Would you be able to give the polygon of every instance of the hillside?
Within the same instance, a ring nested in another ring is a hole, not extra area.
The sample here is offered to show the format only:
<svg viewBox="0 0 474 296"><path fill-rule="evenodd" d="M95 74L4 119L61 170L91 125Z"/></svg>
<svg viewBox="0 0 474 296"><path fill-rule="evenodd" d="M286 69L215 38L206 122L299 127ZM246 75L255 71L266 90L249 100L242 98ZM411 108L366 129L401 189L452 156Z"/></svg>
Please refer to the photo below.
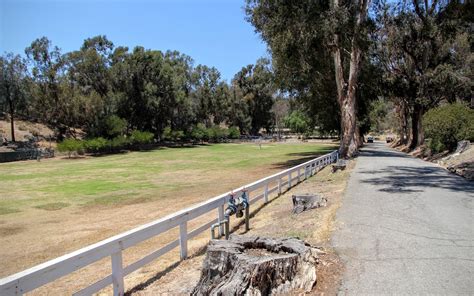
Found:
<svg viewBox="0 0 474 296"><path fill-rule="evenodd" d="M39 145L42 147L46 147L55 146L55 142L51 142L48 140L54 136L54 132L44 124L31 122L30 121L17 120L15 123L15 133L16 141L21 142L26 142L36 136L39 140ZM10 122L5 119L0 119L0 138L6 137L7 141L11 141L11 129ZM7 151L11 150L10 148L2 147L1 146L0 151Z"/></svg>

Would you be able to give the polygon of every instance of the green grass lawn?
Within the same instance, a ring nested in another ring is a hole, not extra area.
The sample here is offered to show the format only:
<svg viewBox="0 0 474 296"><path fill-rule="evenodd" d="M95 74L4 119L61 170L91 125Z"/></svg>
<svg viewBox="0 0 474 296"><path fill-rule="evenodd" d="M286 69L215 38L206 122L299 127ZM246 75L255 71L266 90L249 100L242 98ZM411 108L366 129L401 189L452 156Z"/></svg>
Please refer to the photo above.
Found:
<svg viewBox="0 0 474 296"><path fill-rule="evenodd" d="M309 143L303 144L264 144L261 149L256 144L220 144L205 146L196 146L192 148L164 148L151 151L75 159L55 159L51 160L18 162L0 164L0 215L6 215L34 208L44 210L58 210L66 207L111 205L143 202L163 198L175 198L182 192L204 190L213 186L224 176L231 179L234 174L242 179L242 174L251 176L255 171L267 168L269 173L264 172L264 176L277 170L281 170L335 149L335 146Z"/></svg>

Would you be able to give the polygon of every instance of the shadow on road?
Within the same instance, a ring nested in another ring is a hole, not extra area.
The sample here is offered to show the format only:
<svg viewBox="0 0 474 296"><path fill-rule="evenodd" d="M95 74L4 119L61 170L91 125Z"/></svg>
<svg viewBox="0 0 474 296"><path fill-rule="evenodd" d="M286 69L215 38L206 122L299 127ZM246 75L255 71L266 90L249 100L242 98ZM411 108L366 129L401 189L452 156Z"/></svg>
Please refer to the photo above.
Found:
<svg viewBox="0 0 474 296"><path fill-rule="evenodd" d="M380 191L394 193L403 193L422 192L429 188L442 188L454 191L470 192L474 194L474 183L457 176L450 175L441 168L426 166L415 167L407 166L388 166L387 168L379 170L363 171L361 173L369 175L380 176L363 180L361 182L384 187L378 190Z"/></svg>
<svg viewBox="0 0 474 296"><path fill-rule="evenodd" d="M413 158L401 152L388 150L384 144L380 143L376 143L365 146L362 150L361 156L368 157L382 157L399 158L401 165L393 165L377 170L367 170L360 172L370 177L361 181L365 183L380 186L380 191L398 194L409 193L422 192L429 188L441 188L448 189L452 191L458 191L474 193L474 183L457 176L450 174L443 169L435 166L412 165L402 165Z"/></svg>
<svg viewBox="0 0 474 296"><path fill-rule="evenodd" d="M385 145L376 143L377 144L365 144L368 145L364 147L361 151L361 155L368 157L394 157L405 158L409 158L411 157L401 152L394 151L380 150L375 148L378 147L382 147ZM372 145L376 145L377 146L372 146Z"/></svg>

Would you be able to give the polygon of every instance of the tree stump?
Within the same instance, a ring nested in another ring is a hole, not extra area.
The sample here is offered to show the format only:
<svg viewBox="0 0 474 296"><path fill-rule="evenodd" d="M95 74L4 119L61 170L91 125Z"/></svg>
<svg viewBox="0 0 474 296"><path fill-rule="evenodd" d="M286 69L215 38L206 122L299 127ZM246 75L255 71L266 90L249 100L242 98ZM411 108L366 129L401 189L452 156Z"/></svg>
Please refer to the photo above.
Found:
<svg viewBox="0 0 474 296"><path fill-rule="evenodd" d="M339 168L342 172L342 170L345 170L347 163L347 161L345 160L339 159L336 163L332 165L332 173L335 173Z"/></svg>
<svg viewBox="0 0 474 296"><path fill-rule="evenodd" d="M294 195L292 196L293 204L293 212L294 214L298 214L304 211L315 208L322 207L327 205L327 199L324 197L316 195Z"/></svg>
<svg viewBox="0 0 474 296"><path fill-rule="evenodd" d="M293 291L310 292L316 282L316 267L318 260L318 255L321 251L296 238L278 239L259 237L234 236L227 240L212 240L209 244L204 262L200 280L194 289L191 295L270 295L286 293Z"/></svg>

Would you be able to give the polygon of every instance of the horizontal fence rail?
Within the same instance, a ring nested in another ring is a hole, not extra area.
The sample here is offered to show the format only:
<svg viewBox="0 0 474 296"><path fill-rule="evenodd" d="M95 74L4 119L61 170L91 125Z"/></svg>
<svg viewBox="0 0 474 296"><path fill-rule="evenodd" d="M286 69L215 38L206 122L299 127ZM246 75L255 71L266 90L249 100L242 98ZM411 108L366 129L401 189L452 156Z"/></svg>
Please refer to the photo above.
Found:
<svg viewBox="0 0 474 296"><path fill-rule="evenodd" d="M181 259L185 259L187 255L187 241L192 238L210 229L211 225L224 219L223 213L225 205L231 192L227 192L208 200L120 234L33 267L0 280L0 295L4 296L11 295L20 295L35 289L87 266L106 257L111 257L112 269L112 274L75 293L74 295L90 295L101 290L112 284L114 295L124 295L124 277L170 251L179 246ZM320 170L338 159L337 150L322 156L233 190L234 193L239 194L245 190L249 193L251 205L263 198L266 203L270 194L274 192L281 194L285 185L287 189L315 174ZM122 251L137 244L156 236L175 227L179 227L179 238L129 265L124 267L122 259ZM186 222L217 209L218 211L218 218L188 232ZM263 188L263 193L256 195L252 192ZM277 186L270 188L268 184L277 182Z"/></svg>

